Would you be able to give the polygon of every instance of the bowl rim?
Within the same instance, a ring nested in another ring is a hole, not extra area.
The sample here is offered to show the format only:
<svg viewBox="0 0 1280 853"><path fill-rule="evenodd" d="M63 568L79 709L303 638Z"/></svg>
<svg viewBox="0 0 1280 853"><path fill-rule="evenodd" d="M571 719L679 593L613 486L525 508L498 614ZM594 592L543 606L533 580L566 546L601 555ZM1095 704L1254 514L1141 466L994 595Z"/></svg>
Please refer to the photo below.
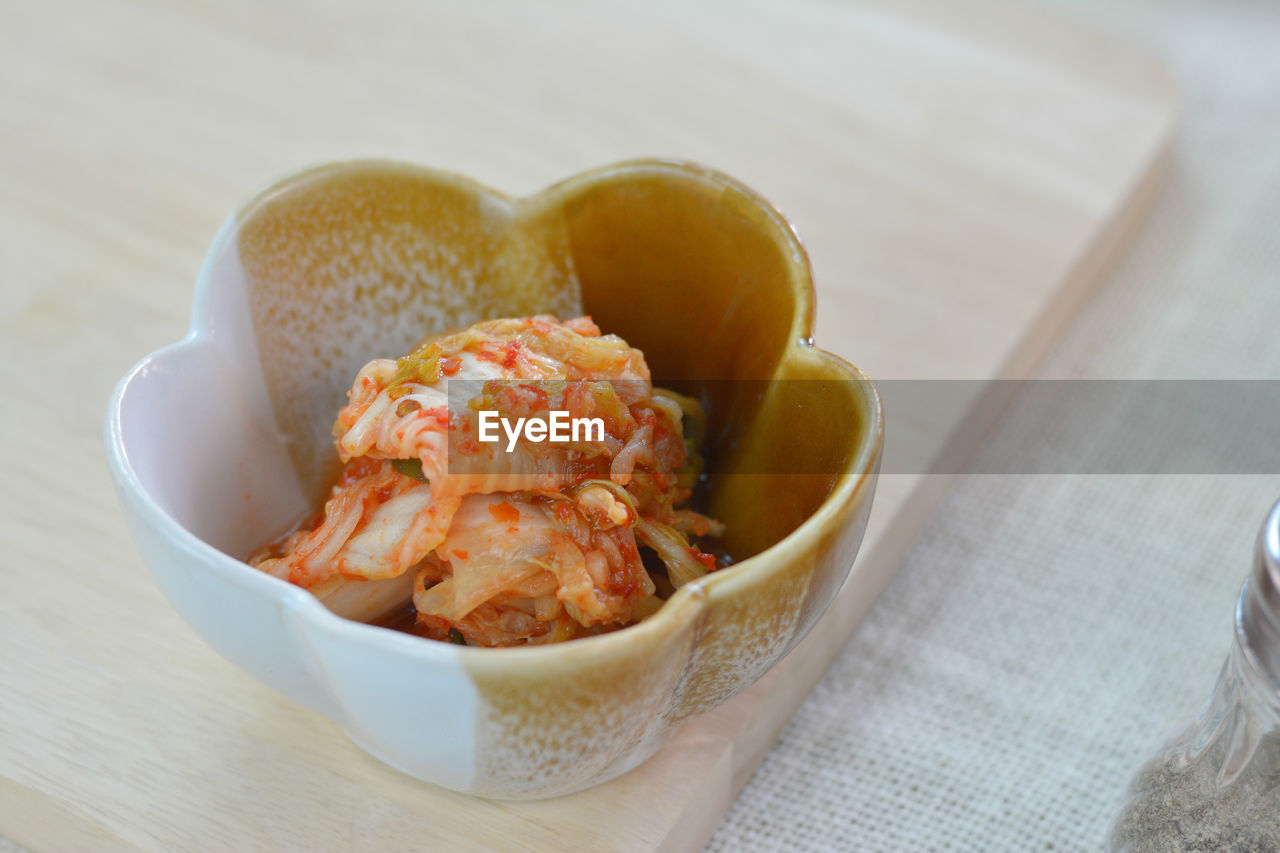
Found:
<svg viewBox="0 0 1280 853"><path fill-rule="evenodd" d="M191 558L221 571L234 585L259 590L315 627L390 651L439 660L461 660L472 671L513 661L526 665L570 653L576 657L602 655L656 633L667 634L682 627L688 610L696 617L702 606L730 596L753 575L769 570L767 564L804 551L826 533L846 507L858 501L874 480L885 431L882 402L874 384L856 365L813 344L815 288L810 260L796 229L771 202L734 177L695 162L676 158L641 158L620 161L579 172L525 196L515 196L454 171L391 158L357 158L309 165L267 183L232 211L213 238L197 274L188 329L183 338L146 354L116 384L108 404L104 433L108 465L123 502L134 507L137 520ZM252 211L301 182L331 173L367 169L393 170L453 185L504 203L512 212L552 205L582 188L626 174L661 172L739 192L762 212L790 250L788 265L797 306L790 336L778 364L809 353L857 384L869 416L855 454L822 504L784 538L753 556L684 585L652 616L634 625L564 643L494 649L424 641L421 637L337 616L307 590L261 572L196 536L161 506L141 482L125 450L122 408L131 385L144 379L151 366L184 352L210 348L215 262L238 232L238 227Z"/></svg>

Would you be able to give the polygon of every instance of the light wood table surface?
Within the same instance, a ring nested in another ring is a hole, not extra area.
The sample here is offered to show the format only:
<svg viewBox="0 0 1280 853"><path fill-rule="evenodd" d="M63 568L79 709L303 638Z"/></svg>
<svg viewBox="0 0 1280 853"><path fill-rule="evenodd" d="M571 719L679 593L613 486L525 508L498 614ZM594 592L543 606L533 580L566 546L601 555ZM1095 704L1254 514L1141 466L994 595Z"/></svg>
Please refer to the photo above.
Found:
<svg viewBox="0 0 1280 853"><path fill-rule="evenodd" d="M6 392L0 438L6 449L0 547L0 835L35 850L304 849L692 849L700 845L897 564L946 479L903 475L883 478L869 535L854 570L859 592L842 595L808 641L748 693L683 727L671 744L640 769L595 790L544 803L486 803L423 785L364 756L333 724L282 699L206 649L161 598L128 537L104 467L101 428L109 388L137 358L184 334L196 267L225 214L260 185L305 164L357 156L390 156L458 170L512 192L529 192L579 170L635 156L672 156L705 162L751 184L789 215L809 247L819 287L817 342L880 378L1015 377L1032 369L1144 209L1172 124L1174 96L1161 68L1127 46L1010 2L915 0L903 3L675 4L271 4L76 0L6 5L0 40L0 362ZM995 412L919 425L888 412L891 437L964 451Z"/></svg>

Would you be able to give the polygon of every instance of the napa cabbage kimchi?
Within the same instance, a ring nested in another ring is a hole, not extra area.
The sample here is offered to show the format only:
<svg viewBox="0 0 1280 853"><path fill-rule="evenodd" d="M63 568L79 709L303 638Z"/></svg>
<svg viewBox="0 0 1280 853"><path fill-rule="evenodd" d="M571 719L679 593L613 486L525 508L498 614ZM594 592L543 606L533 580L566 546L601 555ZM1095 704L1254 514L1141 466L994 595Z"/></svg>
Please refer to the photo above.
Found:
<svg viewBox="0 0 1280 853"><path fill-rule="evenodd" d="M643 354L615 335L604 335L588 316L561 322L550 316L487 321L425 343L399 360L376 358L359 371L333 429L342 469L321 511L248 558L258 569L312 591L337 613L371 621L394 607L409 608L410 628L423 637L480 646L508 646L562 641L625 627L653 614L672 590L718 568L708 542L723 533L720 523L686 506L700 476L703 411L693 399L653 386ZM510 423L529 425L555 412L603 426L560 441L538 439L536 430L511 431ZM492 417L504 419L504 430L494 442Z"/></svg>

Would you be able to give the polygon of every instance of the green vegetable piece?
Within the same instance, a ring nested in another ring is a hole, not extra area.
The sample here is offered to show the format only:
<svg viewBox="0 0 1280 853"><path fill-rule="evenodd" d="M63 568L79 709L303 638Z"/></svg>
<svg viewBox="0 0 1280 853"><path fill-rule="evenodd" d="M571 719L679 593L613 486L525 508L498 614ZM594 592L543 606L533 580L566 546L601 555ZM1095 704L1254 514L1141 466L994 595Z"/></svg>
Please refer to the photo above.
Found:
<svg viewBox="0 0 1280 853"><path fill-rule="evenodd" d="M450 628L448 636L450 642L456 644L465 646L468 645L464 636L457 628Z"/></svg>
<svg viewBox="0 0 1280 853"><path fill-rule="evenodd" d="M428 480L422 469L421 461L418 459L396 459L392 461L393 468L399 473L404 476L426 483Z"/></svg>

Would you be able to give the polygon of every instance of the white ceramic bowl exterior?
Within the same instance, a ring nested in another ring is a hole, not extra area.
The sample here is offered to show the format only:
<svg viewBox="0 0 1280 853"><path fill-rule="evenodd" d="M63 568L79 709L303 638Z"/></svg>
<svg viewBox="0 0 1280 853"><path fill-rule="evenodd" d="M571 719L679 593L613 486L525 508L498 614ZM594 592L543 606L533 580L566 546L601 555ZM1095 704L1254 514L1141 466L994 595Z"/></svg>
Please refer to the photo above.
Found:
<svg viewBox="0 0 1280 853"><path fill-rule="evenodd" d="M228 554L247 554L308 508L275 422L257 361L233 219L221 229L198 276L192 330L184 340L146 357L117 385L107 423L107 446L112 473L134 538L159 587L201 638L234 664L301 704L339 723L362 747L412 775L457 790L470 791L475 775L476 688L459 663L459 648L338 619L307 591L256 571ZM418 737L424 716L448 736Z"/></svg>

